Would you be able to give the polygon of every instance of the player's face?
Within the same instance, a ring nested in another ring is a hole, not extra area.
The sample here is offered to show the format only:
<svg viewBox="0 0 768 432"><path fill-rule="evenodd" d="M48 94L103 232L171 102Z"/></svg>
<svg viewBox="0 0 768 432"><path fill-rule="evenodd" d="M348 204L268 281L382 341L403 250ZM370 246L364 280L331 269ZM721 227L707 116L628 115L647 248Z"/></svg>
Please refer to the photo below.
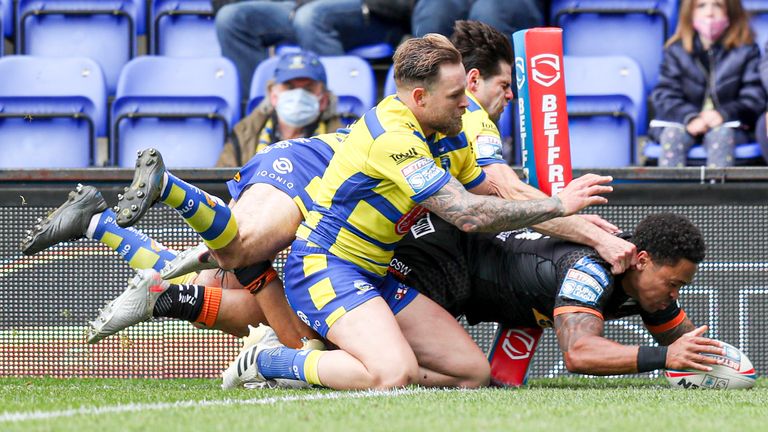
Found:
<svg viewBox="0 0 768 432"><path fill-rule="evenodd" d="M681 259L674 265L659 265L655 263L648 257L645 261L638 256L642 270L639 273L636 299L644 310L651 312L662 310L678 299L680 290L683 286L691 283L697 268L696 264L686 259Z"/></svg>
<svg viewBox="0 0 768 432"><path fill-rule="evenodd" d="M465 94L465 72L462 63L457 64L443 64L440 68L439 78L432 88L425 92L424 101L424 115L426 126L448 136L456 136L462 131L462 116L468 106L468 100Z"/></svg>
<svg viewBox="0 0 768 432"><path fill-rule="evenodd" d="M479 78L477 91L473 93L477 99L495 123L498 120L507 104L514 97L511 86L512 78L512 72L511 65L505 62L500 62L499 67L500 73L486 78Z"/></svg>

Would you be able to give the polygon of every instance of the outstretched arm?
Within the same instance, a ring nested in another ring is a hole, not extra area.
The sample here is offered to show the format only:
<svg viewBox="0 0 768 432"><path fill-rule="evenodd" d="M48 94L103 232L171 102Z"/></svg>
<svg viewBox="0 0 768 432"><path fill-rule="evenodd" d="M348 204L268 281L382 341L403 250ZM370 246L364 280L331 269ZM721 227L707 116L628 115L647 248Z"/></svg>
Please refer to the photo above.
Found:
<svg viewBox="0 0 768 432"><path fill-rule="evenodd" d="M623 345L603 337L604 323L600 317L589 313L576 312L561 314L555 317L555 329L560 348L563 353L567 369L571 372L584 374L599 375L626 374L638 372L638 346ZM692 331L683 332L691 321L685 321L679 325L679 330L672 329L668 332L682 332L668 348L664 367L678 369L693 368L701 370L709 370L708 364L716 364L717 360L699 354L704 353L722 354L723 350L717 341L701 337L702 332L706 331L706 325Z"/></svg>
<svg viewBox="0 0 768 432"><path fill-rule="evenodd" d="M613 190L610 186L601 185L611 181L610 177L588 174L573 181L561 192L556 196L538 200L520 201L510 201L490 196L482 196L467 192L463 185L453 178L439 190L420 204L452 224L466 232L481 231L504 231L533 225L559 216L570 215L589 205L606 203L606 199L597 195Z"/></svg>

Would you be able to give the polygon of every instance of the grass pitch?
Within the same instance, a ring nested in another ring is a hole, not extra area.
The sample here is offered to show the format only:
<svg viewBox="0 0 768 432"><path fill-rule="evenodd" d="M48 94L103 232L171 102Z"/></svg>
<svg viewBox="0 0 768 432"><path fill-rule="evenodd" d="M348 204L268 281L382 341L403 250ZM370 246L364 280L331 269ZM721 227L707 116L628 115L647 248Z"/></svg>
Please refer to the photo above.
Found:
<svg viewBox="0 0 768 432"><path fill-rule="evenodd" d="M342 430L423 431L517 431L572 430L620 432L627 431L765 431L768 426L768 379L762 378L754 389L746 391L670 390L662 380L562 378L534 380L524 389L485 389L476 391L408 389L391 392L340 392L328 390L220 390L218 380L153 380L8 378L0 380L0 431L7 431L242 431L337 431Z"/></svg>

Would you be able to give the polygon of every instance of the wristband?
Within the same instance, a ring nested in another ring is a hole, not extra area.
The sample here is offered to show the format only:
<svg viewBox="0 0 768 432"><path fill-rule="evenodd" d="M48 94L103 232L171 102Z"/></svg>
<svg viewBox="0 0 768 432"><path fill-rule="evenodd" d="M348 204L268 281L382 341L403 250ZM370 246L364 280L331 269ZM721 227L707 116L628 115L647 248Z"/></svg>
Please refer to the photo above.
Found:
<svg viewBox="0 0 768 432"><path fill-rule="evenodd" d="M637 360L637 369L639 373L652 371L658 369L664 368L666 365L667 346L652 347L648 346L640 346L638 351Z"/></svg>

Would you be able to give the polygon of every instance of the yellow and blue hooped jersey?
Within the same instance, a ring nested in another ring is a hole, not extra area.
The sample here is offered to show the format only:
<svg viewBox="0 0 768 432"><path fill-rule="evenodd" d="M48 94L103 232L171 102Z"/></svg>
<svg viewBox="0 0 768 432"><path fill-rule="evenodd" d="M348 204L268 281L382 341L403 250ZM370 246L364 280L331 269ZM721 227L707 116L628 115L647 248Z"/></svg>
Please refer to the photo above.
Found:
<svg viewBox="0 0 768 432"><path fill-rule="evenodd" d="M297 232L297 236L375 274L384 275L396 245L410 227L427 210L417 205L444 186L452 175L469 189L484 181L484 174L476 163L474 151L463 132L455 137L425 137L416 119L406 105L394 96L389 96L367 113L352 126L349 134L335 154L319 183L307 188L314 201L313 209Z"/></svg>
<svg viewBox="0 0 768 432"><path fill-rule="evenodd" d="M496 163L506 163L502 155L502 140L497 126L490 118L487 112L479 103L471 92L467 91L466 94L469 100L469 106L462 118L463 124L463 130L467 138L474 149L477 163L480 167Z"/></svg>

